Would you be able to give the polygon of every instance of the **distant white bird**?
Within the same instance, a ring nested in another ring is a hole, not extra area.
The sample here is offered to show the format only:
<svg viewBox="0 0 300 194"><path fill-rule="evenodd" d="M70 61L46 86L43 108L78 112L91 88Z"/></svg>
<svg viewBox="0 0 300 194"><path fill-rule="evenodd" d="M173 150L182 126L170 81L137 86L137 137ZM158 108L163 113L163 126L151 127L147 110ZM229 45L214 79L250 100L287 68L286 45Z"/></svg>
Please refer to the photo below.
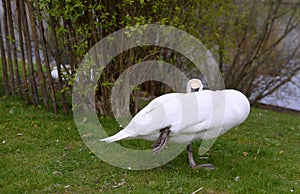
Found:
<svg viewBox="0 0 300 194"><path fill-rule="evenodd" d="M136 114L127 126L123 130L112 136L101 140L109 143L125 139L144 139L154 141L153 148L155 154L165 147L168 141L179 143L187 143L188 158L190 167L195 168L195 167L214 168L212 164L196 166L192 155L191 142L200 139L210 139L215 138L223 134L231 128L242 123L248 116L250 109L249 101L241 92L234 90L222 90L218 91L204 90L201 81L197 79L191 79L187 85L187 93L172 93L163 95L152 100L149 104Z"/></svg>
<svg viewBox="0 0 300 194"><path fill-rule="evenodd" d="M67 80L68 78L67 74L68 75L71 75L72 74L71 67L70 65L65 65L65 68L64 65L60 65L61 73L62 80ZM52 78L57 79L59 78L58 69L56 65L52 70L51 73ZM66 67L67 69L67 70L65 69Z"/></svg>

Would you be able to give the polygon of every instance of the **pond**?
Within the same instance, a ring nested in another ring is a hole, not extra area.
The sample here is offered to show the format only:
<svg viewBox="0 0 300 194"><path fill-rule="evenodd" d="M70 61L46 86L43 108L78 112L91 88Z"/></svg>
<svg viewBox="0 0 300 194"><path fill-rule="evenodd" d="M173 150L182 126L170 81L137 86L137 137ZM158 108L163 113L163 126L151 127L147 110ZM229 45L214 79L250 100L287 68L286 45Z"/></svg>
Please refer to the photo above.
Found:
<svg viewBox="0 0 300 194"><path fill-rule="evenodd" d="M261 103L290 109L300 111L300 70L291 80L291 81L283 85L271 95L268 96L259 101Z"/></svg>

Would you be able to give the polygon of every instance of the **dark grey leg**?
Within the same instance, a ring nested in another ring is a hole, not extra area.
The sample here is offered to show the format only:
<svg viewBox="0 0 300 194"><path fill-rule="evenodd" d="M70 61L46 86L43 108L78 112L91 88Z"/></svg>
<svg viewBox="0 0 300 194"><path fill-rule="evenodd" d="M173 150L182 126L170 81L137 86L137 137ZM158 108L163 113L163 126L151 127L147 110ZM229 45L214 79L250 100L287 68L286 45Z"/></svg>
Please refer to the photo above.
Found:
<svg viewBox="0 0 300 194"><path fill-rule="evenodd" d="M187 145L187 150L189 162L189 166L192 168L203 168L207 170L211 170L215 169L215 166L212 164L208 164L196 165L196 164L193 158L193 153L191 152L193 152L191 143Z"/></svg>
<svg viewBox="0 0 300 194"><path fill-rule="evenodd" d="M196 164L193 158L193 154L192 151L193 153L192 146L193 145L189 144L187 146L187 151L188 155L189 165L191 168L195 168L196 166Z"/></svg>
<svg viewBox="0 0 300 194"><path fill-rule="evenodd" d="M158 153L160 151L165 148L166 144L167 143L170 131L170 127L167 127L160 130L160 135L158 139L156 140L152 146L154 154Z"/></svg>

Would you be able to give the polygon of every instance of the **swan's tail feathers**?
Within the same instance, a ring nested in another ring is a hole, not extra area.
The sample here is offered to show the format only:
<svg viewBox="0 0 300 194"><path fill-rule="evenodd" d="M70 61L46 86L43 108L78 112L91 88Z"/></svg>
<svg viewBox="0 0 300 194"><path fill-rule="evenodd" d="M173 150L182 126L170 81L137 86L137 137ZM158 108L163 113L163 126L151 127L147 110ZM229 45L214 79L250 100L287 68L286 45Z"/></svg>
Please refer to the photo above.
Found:
<svg viewBox="0 0 300 194"><path fill-rule="evenodd" d="M133 137L133 135L124 130L121 130L121 131L114 135L113 136L102 139L99 140L102 141L109 143L117 141L131 137Z"/></svg>

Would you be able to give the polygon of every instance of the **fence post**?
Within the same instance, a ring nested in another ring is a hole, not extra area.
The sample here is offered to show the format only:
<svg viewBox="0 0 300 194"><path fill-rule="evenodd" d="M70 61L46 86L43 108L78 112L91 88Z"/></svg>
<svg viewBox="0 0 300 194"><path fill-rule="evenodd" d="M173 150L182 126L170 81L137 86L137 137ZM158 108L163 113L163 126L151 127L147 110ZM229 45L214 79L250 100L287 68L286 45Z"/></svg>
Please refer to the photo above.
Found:
<svg viewBox="0 0 300 194"><path fill-rule="evenodd" d="M5 49L3 44L2 33L1 24L0 27L0 35L1 33L0 42L1 57L2 69L3 77L4 87L4 91L5 95L9 95L10 92L8 91L10 90L8 82L9 82L8 77L8 73L6 59Z"/></svg>
<svg viewBox="0 0 300 194"><path fill-rule="evenodd" d="M12 15L11 1L9 0L7 2L7 10L8 24L11 40L12 49L13 55L13 63L15 71L15 75L17 91L19 98L21 98L23 97L21 84L20 80L20 76L18 62L17 51L16 46L16 42L14 29Z"/></svg>
<svg viewBox="0 0 300 194"><path fill-rule="evenodd" d="M41 42L43 54L45 58L45 63L47 78L50 89L50 95L53 109L54 113L58 113L55 91L54 85L53 83L53 79L51 75L51 72L50 67L48 54L46 48L47 50L47 43L44 35L44 31L43 24L41 18L42 18L40 9L39 9L37 0L35 0L37 13L38 15L38 19L39 23L38 27L40 34L41 38Z"/></svg>
<svg viewBox="0 0 300 194"><path fill-rule="evenodd" d="M30 102L30 98L28 88L28 82L29 80L27 78L26 67L25 58L23 38L22 28L22 24L20 4L20 0L16 0L17 16L17 21L19 41L20 50L21 54L21 59L22 69L23 81L21 81L22 84L24 88L24 96L27 104L31 103Z"/></svg>
<svg viewBox="0 0 300 194"><path fill-rule="evenodd" d="M39 50L39 44L38 39L37 28L35 18L34 8L31 0L29 0L27 6L28 4L28 8L30 19L30 24L33 36L34 47L35 49L35 54L37 70L39 81L42 93L43 101L45 106L48 111L49 109L49 105L48 100L46 87L45 83L45 79L43 73L42 65Z"/></svg>
<svg viewBox="0 0 300 194"><path fill-rule="evenodd" d="M8 64L9 76L11 87L10 87L12 95L15 95L15 88L14 71L12 62L11 49L10 44L11 40L9 38L8 23L8 16L7 5L6 0L2 0L2 2L4 10L4 21L3 19L5 37L6 47L8 60Z"/></svg>

